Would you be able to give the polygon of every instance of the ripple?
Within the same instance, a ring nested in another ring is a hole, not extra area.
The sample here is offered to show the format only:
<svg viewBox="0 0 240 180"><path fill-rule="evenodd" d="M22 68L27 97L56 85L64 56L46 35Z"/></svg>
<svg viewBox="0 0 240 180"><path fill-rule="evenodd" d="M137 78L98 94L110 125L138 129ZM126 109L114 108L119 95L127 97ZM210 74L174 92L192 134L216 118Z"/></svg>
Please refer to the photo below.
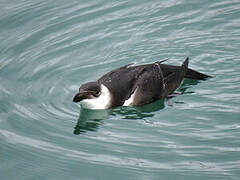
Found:
<svg viewBox="0 0 240 180"><path fill-rule="evenodd" d="M4 165L0 170L6 179L13 179L6 169L15 169L16 174L24 174L25 179L38 177L53 174L50 178L62 177L98 179L99 168L109 180L118 173L120 179L132 178L137 179L159 179L159 172L166 179L186 176L208 179L237 179L239 159L239 107L239 68L238 64L239 34L239 1L200 2L168 1L164 2L144 1L139 2L121 1L108 2L103 0L89 2L65 1L46 1L34 2L30 0L16 2L3 2L3 7L0 13L1 38L0 47L0 103L1 121L0 136ZM95 80L105 73L113 69L133 62L137 64L148 63L169 57L168 64L180 64L185 56L190 56L190 67L213 76L215 78L199 82L186 81L180 89L185 94L173 98L173 107L168 106L165 101L158 101L139 108L121 107L110 110L97 111L83 110L72 102L72 97L82 83ZM15 167L21 164L20 168Z"/></svg>

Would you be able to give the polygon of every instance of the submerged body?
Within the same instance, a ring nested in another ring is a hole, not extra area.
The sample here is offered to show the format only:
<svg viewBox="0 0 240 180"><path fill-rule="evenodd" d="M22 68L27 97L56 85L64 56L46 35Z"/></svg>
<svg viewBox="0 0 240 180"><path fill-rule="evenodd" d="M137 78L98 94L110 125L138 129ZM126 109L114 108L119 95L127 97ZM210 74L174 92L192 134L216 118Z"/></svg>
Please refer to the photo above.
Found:
<svg viewBox="0 0 240 180"><path fill-rule="evenodd" d="M119 106L132 104L134 106L138 106L150 103L154 101L159 99L166 98L174 92L180 85L184 78L189 78L199 80L204 80L209 76L188 68L188 57L181 66L177 66L162 64L162 62L157 62L150 64L135 66L127 65L114 70L104 75L99 79L95 82L90 82L82 85L79 89L79 93L76 94L73 99L74 102L80 102L84 108L93 109L106 109Z"/></svg>

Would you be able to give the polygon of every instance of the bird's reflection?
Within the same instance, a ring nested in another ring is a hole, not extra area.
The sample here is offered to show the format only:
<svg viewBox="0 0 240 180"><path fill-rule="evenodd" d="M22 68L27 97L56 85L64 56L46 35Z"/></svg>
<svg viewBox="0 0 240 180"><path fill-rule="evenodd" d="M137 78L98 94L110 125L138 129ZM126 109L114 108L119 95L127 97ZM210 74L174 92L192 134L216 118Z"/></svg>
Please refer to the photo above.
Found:
<svg viewBox="0 0 240 180"><path fill-rule="evenodd" d="M76 136L77 135L88 132L89 131L96 131L101 124L102 124L102 120L106 119L110 116L120 116L120 119L133 119L131 120L138 119L143 119L147 117L151 117L154 116L154 112L160 110L164 108L164 100L160 100L140 107L130 107L132 106L126 107L119 107L114 109L102 110L93 110L85 109L81 108L77 124L76 125L73 132Z"/></svg>
<svg viewBox="0 0 240 180"><path fill-rule="evenodd" d="M103 120L109 118L109 116L119 116L121 120L122 119L127 119L131 120L142 119L154 116L155 112L165 108L165 100L158 100L158 101L138 107L131 107L133 106L124 107L124 106L106 110L93 110L85 109L81 108L80 111L78 121L74 129L73 133L77 135L88 132L89 131L96 131L100 125L101 125ZM178 90L181 94L193 93L195 93L190 91L186 91L191 85L195 85L199 82L195 80L185 79L181 86Z"/></svg>
<svg viewBox="0 0 240 180"><path fill-rule="evenodd" d="M184 80L180 87L179 86L179 91L184 94L187 94L193 93L195 92L191 91L186 92L187 89L193 85L197 85L199 82L200 81L189 79L184 79Z"/></svg>
<svg viewBox="0 0 240 180"><path fill-rule="evenodd" d="M83 133L87 132L88 131L96 131L96 130L99 126L101 123L101 121L107 118L108 118L109 112L111 111L107 110L93 110L81 108L79 116L78 121L74 129L73 133L77 135Z"/></svg>
<svg viewBox="0 0 240 180"><path fill-rule="evenodd" d="M165 107L164 102L164 100L159 100L152 103L137 107L127 106L127 107L125 106L114 109L111 114L112 115L116 116L117 115L121 115L119 116L123 119L142 119L147 117L151 117L154 116L154 112L163 109Z"/></svg>

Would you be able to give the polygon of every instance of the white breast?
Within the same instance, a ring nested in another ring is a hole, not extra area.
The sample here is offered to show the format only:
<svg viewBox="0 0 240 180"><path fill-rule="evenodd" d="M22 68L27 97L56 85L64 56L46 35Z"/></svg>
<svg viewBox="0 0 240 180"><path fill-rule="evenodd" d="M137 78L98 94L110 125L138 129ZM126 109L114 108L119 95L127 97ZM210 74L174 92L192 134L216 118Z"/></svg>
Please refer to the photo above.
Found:
<svg viewBox="0 0 240 180"><path fill-rule="evenodd" d="M101 95L99 97L91 99L85 99L80 102L80 104L81 104L83 108L92 109L107 109L109 108L111 104L110 105L111 101L111 94L107 87L102 84L101 87Z"/></svg>

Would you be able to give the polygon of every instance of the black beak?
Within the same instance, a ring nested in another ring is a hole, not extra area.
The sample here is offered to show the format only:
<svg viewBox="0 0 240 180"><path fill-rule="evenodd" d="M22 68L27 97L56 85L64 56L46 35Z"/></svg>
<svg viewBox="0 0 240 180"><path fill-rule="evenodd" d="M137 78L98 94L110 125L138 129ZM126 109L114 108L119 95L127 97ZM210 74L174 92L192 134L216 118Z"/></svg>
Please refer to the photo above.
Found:
<svg viewBox="0 0 240 180"><path fill-rule="evenodd" d="M83 99L87 99L91 97L92 92L90 91L83 91L78 93L74 96L73 101L73 102L77 102L75 103L82 101Z"/></svg>
<svg viewBox="0 0 240 180"><path fill-rule="evenodd" d="M75 103L82 101L80 100L84 99L81 93L78 93L74 96L73 101L73 102L77 102Z"/></svg>

